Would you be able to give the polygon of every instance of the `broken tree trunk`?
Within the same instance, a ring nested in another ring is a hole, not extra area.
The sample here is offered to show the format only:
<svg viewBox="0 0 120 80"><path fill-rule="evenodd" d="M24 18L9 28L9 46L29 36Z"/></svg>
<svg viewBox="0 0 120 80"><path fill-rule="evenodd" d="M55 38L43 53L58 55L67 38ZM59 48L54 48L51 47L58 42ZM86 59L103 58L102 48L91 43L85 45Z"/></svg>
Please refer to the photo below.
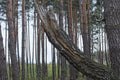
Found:
<svg viewBox="0 0 120 80"><path fill-rule="evenodd" d="M54 16L53 10L50 9L50 11L46 11L42 6L38 7L38 6L35 0L34 0L36 8L37 11L41 20L44 24L44 29L47 35L50 42L59 50L61 55L65 57L71 65L72 65L80 72L89 77L94 79L95 80L120 80L114 76L116 75L114 75L112 70L104 65L97 63L94 61L90 59L84 54L79 50L79 49L72 41L68 36L64 30L58 27L57 23Z"/></svg>

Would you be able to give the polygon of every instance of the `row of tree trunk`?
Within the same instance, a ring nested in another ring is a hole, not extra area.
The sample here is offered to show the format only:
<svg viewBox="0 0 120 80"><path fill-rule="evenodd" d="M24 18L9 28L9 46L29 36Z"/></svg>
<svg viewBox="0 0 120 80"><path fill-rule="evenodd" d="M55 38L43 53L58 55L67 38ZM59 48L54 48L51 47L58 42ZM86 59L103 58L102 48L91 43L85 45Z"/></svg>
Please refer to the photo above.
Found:
<svg viewBox="0 0 120 80"><path fill-rule="evenodd" d="M8 5L7 6L7 10L8 32L8 51L4 51L2 34L0 29L0 65L0 72L0 79L3 80L19 80L20 78L23 80L29 79L31 78L39 80L41 79L44 80L48 80L47 75L48 77L47 58L47 41L46 34L51 44L52 42L52 80L56 80L57 78L63 80L68 80L66 79L74 80L78 79L79 72L87 76L86 80L90 80L91 78L95 80L119 80L120 72L120 67L119 62L120 64L120 58L119 54L120 50L120 39L119 32L120 34L119 25L120 22L119 17L119 0L114 0L104 1L104 13L105 29L107 36L108 41L111 67L109 69L109 63L107 54L105 54L107 67L103 65L104 61L103 55L104 57L104 55L102 51L104 49L100 47L105 47L105 51L106 49L106 41L103 45L104 41L103 37L105 37L104 33L100 33L99 34L99 48L98 63L97 63L91 59L94 51L93 42L92 44L93 36L93 32L91 26L91 22L90 9L90 5L91 1L89 0L79 0L79 6L80 24L80 28L82 36L83 48L83 52L78 48L79 44L78 38L78 28L78 11L72 0L68 0L67 3L67 11L64 17L64 0L59 0L59 25L57 25L56 21L53 17L54 13L49 11L46 13L44 8L37 6L39 2L40 1L35 1L34 19L33 36L33 45L32 43L33 49L31 53L30 42L30 21L29 17L30 7L29 1L22 0L22 31L21 54L20 51L19 45L18 24L18 2L13 0L7 0ZM98 13L100 13L100 18L101 20L102 8L103 2L100 0L101 1L97 1L98 7ZM26 14L26 6L27 2L29 6L28 13L28 17ZM45 0L42 0L42 4L45 8ZM103 22L102 24L101 21L97 21L100 22L98 26L103 26ZM100 27L99 32L103 31L104 32L104 31L103 27L102 30ZM8 56L8 64L6 63L7 61L6 56ZM56 58L57 60L57 68L59 69L56 69ZM68 68L69 70L69 79L68 76ZM67 22L68 25L63 24ZM7 72L9 72L9 75L7 75ZM56 56L56 51L57 53L57 59ZM102 40L101 38L101 34L102 35ZM66 22L64 22L64 18L65 20ZM56 76L56 72L57 70L57 74ZM7 50L7 48L4 49ZM52 13L53 15L50 14ZM28 18L28 23L27 21ZM1 25L0 28L1 30Z"/></svg>

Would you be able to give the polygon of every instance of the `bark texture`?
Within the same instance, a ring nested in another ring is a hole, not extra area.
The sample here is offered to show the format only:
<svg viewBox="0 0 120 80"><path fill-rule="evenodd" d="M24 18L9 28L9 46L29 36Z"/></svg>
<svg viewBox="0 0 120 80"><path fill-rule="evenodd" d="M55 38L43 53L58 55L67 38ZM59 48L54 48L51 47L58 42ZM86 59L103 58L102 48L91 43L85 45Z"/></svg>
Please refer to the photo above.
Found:
<svg viewBox="0 0 120 80"><path fill-rule="evenodd" d="M11 60L12 72L12 76L13 80L19 80L20 79L19 76L19 68L16 54L16 50L15 37L14 29L13 20L13 15L12 10L13 12L12 7L12 0L7 0L7 17L8 23L9 37L8 35L9 39L8 42L8 46L10 53Z"/></svg>
<svg viewBox="0 0 120 80"><path fill-rule="evenodd" d="M106 24L105 28L106 30L108 41L110 53L111 67L113 69L117 76L119 76L119 80L120 78L120 5L119 7L120 3L120 0L105 0L105 6L104 4L105 8L105 20Z"/></svg>
<svg viewBox="0 0 120 80"><path fill-rule="evenodd" d="M46 11L42 6L38 7L36 1L35 2L35 3L37 11L39 14L40 19L41 19L45 26L44 25L44 29L47 35L50 42L60 51L61 55L65 57L69 62L72 65L79 71L83 73L85 75L96 80L118 80L120 79L116 78L112 71L112 70L105 66L101 64L97 63L90 59L84 54L80 51L78 47L74 44L73 43L67 34L62 29L58 27L53 14L52 15L50 14L54 12L46 12Z"/></svg>
<svg viewBox="0 0 120 80"><path fill-rule="evenodd" d="M0 26L0 80L8 80L7 72L6 59L4 54L3 41L3 40L1 32L1 24Z"/></svg>

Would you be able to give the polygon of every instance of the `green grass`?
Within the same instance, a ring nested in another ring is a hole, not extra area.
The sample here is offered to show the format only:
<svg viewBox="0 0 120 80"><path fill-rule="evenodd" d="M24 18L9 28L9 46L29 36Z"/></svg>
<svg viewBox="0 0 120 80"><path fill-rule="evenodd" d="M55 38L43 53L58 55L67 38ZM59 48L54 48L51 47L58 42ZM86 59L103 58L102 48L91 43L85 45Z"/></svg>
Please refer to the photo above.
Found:
<svg viewBox="0 0 120 80"><path fill-rule="evenodd" d="M36 80L36 74L37 76L36 71L36 64L30 64L32 65L28 64L28 66L26 63L25 68L25 74L26 80ZM48 72L46 73L48 73L45 79L46 80L52 80L52 64L50 63L51 64L47 64L47 65ZM7 70L8 76L8 80L12 80L12 79L11 66L10 68L8 64ZM22 66L20 64L20 80L23 80L21 79L22 77ZM57 67L56 70L57 72ZM30 68L30 66L31 66L31 67ZM27 69L27 67L28 67L28 68ZM56 75L57 75L57 74L56 73ZM41 80L42 80L42 79L41 78Z"/></svg>
<svg viewBox="0 0 120 80"><path fill-rule="evenodd" d="M36 80L36 74L37 76L36 71L36 64L31 64L32 67L31 68L29 63L28 66L26 63L25 68L25 78L26 76L25 80ZM48 72L46 73L48 73L46 77L45 76L45 80L53 80L52 77L52 64L50 63L51 64L47 64L47 66ZM9 67L7 67L8 76L8 80L12 80L11 73L11 68ZM82 74L80 72L78 80L85 80L85 78L82 78ZM20 66L20 80L23 80L21 79L22 77L22 66ZM56 75L56 80L59 80L57 79L58 77L58 72L57 74L58 69L56 64L56 72L54 73L56 73L55 77ZM67 79L69 80L69 68L67 71L67 76L68 78ZM28 68L27 69L27 67L28 67ZM60 72L60 74L61 74L61 73ZM41 78L41 80L42 80L42 79Z"/></svg>

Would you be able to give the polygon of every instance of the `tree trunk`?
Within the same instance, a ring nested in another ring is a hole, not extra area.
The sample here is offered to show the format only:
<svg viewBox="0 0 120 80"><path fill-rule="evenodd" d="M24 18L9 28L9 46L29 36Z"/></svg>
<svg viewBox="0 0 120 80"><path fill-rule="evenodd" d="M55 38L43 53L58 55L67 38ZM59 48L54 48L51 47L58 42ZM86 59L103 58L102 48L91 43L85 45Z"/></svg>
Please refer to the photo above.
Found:
<svg viewBox="0 0 120 80"><path fill-rule="evenodd" d="M85 0L83 0L82 7L82 15L81 13L82 17L81 15L82 21L81 25L82 29L82 33L83 43L84 52L90 59L90 48L89 44L88 31L88 26L87 13L86 7L87 1Z"/></svg>
<svg viewBox="0 0 120 80"><path fill-rule="evenodd" d="M82 34L83 44L83 48L84 52L87 56L87 57L91 58L90 49L90 25L88 28L88 21L89 13L86 13L90 11L86 9L89 9L89 6L88 8L89 4L88 2L90 1L87 2L87 0L83 0L82 3L82 5L78 5L82 7L81 19L82 23L81 21L81 27L82 31L81 29ZM88 80L93 80L88 77L87 78L87 79ZM86 4L88 4L88 5L87 7ZM88 15L87 16L87 14L88 14Z"/></svg>
<svg viewBox="0 0 120 80"><path fill-rule="evenodd" d="M37 35L38 36L37 43L37 49L38 47L37 52L37 80L40 80L41 78L41 63L40 65L41 57L40 52L41 48L40 43L41 40L40 39L41 33L40 35L41 30L39 29L41 29L40 22L39 18L37 18L37 30L38 28Z"/></svg>
<svg viewBox="0 0 120 80"><path fill-rule="evenodd" d="M42 41L42 80L46 80L46 76L45 71L46 73L45 66L45 52L44 45L45 47L44 42L44 29L42 29L42 39L41 37ZM44 26L43 24L42 26Z"/></svg>
<svg viewBox="0 0 120 80"><path fill-rule="evenodd" d="M105 27L107 35L109 47L110 53L111 67L114 71L117 76L119 76L119 80L120 78L120 9L119 4L120 6L120 1L118 0L106 0L104 1L105 3L104 2L105 10L105 19L106 25Z"/></svg>
<svg viewBox="0 0 120 80"><path fill-rule="evenodd" d="M73 36L73 11L72 6L73 8L72 4L72 0L68 0L68 33L70 38L74 43ZM70 71L70 80L76 80L76 70L71 64L69 65Z"/></svg>
<svg viewBox="0 0 120 80"><path fill-rule="evenodd" d="M55 57L55 48L56 47L52 46L52 80L56 80L56 70Z"/></svg>
<svg viewBox="0 0 120 80"><path fill-rule="evenodd" d="M1 24L0 26L0 80L8 80L7 71L6 60L6 56L4 54L3 41L1 30Z"/></svg>
<svg viewBox="0 0 120 80"><path fill-rule="evenodd" d="M7 16L8 22L9 36L8 47L9 47L11 59L12 71L12 76L13 80L19 80L20 79L19 76L19 68L16 54L16 49L15 51L16 47L15 41L15 37L14 33L15 35L14 30L13 19L12 6L12 0L7 0L8 5L7 6Z"/></svg>
<svg viewBox="0 0 120 80"><path fill-rule="evenodd" d="M25 80L25 46L26 40L25 38L26 36L25 37L26 33L25 34L26 30L25 32L26 28L25 17L25 0L22 0L22 54L21 52L22 56L22 80Z"/></svg>
<svg viewBox="0 0 120 80"><path fill-rule="evenodd" d="M51 13L52 12L47 12L47 14L42 6L39 7L39 9L35 0L35 3L37 11L39 14L40 19L41 19L45 26L44 25L44 29L47 35L50 42L60 51L61 55L65 57L69 62L72 65L79 71L81 72L88 77L92 78L96 80L119 80L113 73L111 69L105 66L94 61L89 58L79 50L79 48L74 44L73 43L66 33L61 29L58 26L56 22L54 17L52 16L55 14L50 15Z"/></svg>

